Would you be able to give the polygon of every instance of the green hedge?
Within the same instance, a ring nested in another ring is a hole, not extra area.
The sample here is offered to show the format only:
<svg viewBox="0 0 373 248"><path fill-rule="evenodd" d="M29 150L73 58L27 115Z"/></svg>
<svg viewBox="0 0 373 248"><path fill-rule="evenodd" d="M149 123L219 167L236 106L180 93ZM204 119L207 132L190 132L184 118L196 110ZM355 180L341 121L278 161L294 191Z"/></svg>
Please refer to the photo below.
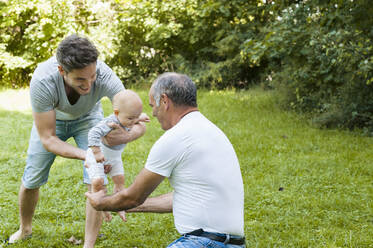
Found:
<svg viewBox="0 0 373 248"><path fill-rule="evenodd" d="M352 128L357 127L366 127L371 130L373 126L373 54L372 37L373 33L371 17L372 5L368 0L348 1L306 1L290 5L282 10L276 20L268 24L265 29L257 39L248 39L244 46L243 53L249 63L256 66L266 65L268 77L266 84L279 90L286 105L293 108L313 113L315 122L324 126L336 126Z"/></svg>
<svg viewBox="0 0 373 248"><path fill-rule="evenodd" d="M38 63L45 60L54 54L56 48L61 40L67 35L73 33L79 33L90 37L98 47L100 51L104 51L100 56L105 59L113 54L112 39L115 35L111 33L116 21L112 5L101 3L101 1L88 1L89 4L84 4L84 2L71 0L58 1L48 0L14 0L10 1L0 1L0 86L11 87L15 88L27 86L31 78L32 73ZM112 24L108 26L106 22L111 22Z"/></svg>
<svg viewBox="0 0 373 248"><path fill-rule="evenodd" d="M177 71L189 74L199 86L217 88L233 87L238 88L246 88L259 77L258 68L252 68L245 62L240 54L240 48L244 41L249 37L255 36L258 30L254 21L265 18L265 6L258 1L235 0L231 1L225 0L217 1L213 0L203 1L193 0L177 1L167 0L163 1L151 0L133 0L121 5L119 20L119 28L117 44L119 50L110 62L111 65L121 67L119 75L124 81L133 83L150 80L161 72L168 71Z"/></svg>
<svg viewBox="0 0 373 248"><path fill-rule="evenodd" d="M373 93L372 89L373 73L372 19L373 7L369 0L342 1L302 0L267 1L257 0L208 0L204 1L194 0L175 1L169 0L109 0L104 2L97 0L84 1L66 0L62 1L42 0L0 1L0 86L17 88L28 85L31 75L37 64L52 55L61 39L70 33L79 33L88 36L98 47L101 52L100 57L112 67L127 86L137 84L148 84L160 73L167 71L178 71L190 75L199 87L222 89L231 88L246 89L259 82L267 88L274 88L280 93L283 105L295 109L313 113L315 122L324 126L363 127L370 131L373 126Z"/></svg>

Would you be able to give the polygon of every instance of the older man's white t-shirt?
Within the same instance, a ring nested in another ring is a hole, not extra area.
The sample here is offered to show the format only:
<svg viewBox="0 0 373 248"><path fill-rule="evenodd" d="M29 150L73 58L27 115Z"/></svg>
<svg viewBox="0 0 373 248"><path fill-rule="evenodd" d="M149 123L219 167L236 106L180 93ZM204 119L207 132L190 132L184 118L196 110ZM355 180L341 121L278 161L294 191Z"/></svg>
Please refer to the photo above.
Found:
<svg viewBox="0 0 373 248"><path fill-rule="evenodd" d="M179 233L183 234L201 228L205 231L240 235L244 235L244 196L243 183L238 159L231 143L222 131L199 112L195 111L186 115L173 127L164 133L151 149L146 163L145 168L153 172L169 178L170 183L174 189L173 208L174 222Z"/></svg>

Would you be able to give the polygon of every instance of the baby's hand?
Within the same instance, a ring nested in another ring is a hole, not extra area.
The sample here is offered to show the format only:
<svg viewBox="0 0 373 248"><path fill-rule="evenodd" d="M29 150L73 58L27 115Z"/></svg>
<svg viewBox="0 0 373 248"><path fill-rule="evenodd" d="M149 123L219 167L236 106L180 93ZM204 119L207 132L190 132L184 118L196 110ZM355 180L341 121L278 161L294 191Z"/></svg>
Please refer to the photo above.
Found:
<svg viewBox="0 0 373 248"><path fill-rule="evenodd" d="M85 167L87 168L86 170L88 174L90 179L101 178L105 177L104 176L104 170L103 165L96 162L95 159L92 149L89 148L86 153L86 159L84 163Z"/></svg>
<svg viewBox="0 0 373 248"><path fill-rule="evenodd" d="M104 173L106 174L110 172L112 168L113 167L109 164L104 164Z"/></svg>
<svg viewBox="0 0 373 248"><path fill-rule="evenodd" d="M139 121L144 122L150 122L150 119L146 113L141 113L140 118L139 116Z"/></svg>
<svg viewBox="0 0 373 248"><path fill-rule="evenodd" d="M105 160L103 153L101 151L98 153L94 153L95 158L98 163L103 163Z"/></svg>
<svg viewBox="0 0 373 248"><path fill-rule="evenodd" d="M96 162L101 163L103 163L105 160L104 155L99 147L91 147L92 150L95 158L96 160Z"/></svg>

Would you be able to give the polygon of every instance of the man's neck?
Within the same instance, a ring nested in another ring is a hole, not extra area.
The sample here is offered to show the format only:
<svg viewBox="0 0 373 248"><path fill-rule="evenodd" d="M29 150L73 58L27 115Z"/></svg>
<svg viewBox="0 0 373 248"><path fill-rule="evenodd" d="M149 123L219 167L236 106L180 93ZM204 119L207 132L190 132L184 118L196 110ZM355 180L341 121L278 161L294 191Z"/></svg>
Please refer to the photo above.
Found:
<svg viewBox="0 0 373 248"><path fill-rule="evenodd" d="M65 79L64 81L65 91L67 98L71 105L74 105L79 99L80 95L71 87L65 83Z"/></svg>
<svg viewBox="0 0 373 248"><path fill-rule="evenodd" d="M197 111L198 111L198 108L196 107L188 107L184 108L181 108L178 110L176 112L173 119L172 120L172 126L176 125L183 117L192 112Z"/></svg>

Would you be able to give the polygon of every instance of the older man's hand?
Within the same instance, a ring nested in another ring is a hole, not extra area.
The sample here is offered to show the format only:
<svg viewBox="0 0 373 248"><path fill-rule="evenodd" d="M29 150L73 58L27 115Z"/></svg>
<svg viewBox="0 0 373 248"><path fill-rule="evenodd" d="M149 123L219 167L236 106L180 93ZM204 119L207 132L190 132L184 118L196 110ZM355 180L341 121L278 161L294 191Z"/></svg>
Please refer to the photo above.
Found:
<svg viewBox="0 0 373 248"><path fill-rule="evenodd" d="M103 208L102 204L103 200L106 195L105 191L103 190L101 190L97 192L86 192L85 195L88 199L92 207L99 211L100 210L104 210L101 208Z"/></svg>
<svg viewBox="0 0 373 248"><path fill-rule="evenodd" d="M134 125L129 132L126 130L118 124L114 123L108 123L108 125L113 129L107 135L103 137L103 141L106 145L113 146L122 144L126 144L140 137L144 134L146 130L146 126L144 122L138 122L140 123Z"/></svg>
<svg viewBox="0 0 373 248"><path fill-rule="evenodd" d="M105 136L102 139L104 143L105 144L111 146L119 145L120 144L124 144L128 142L124 142L130 139L130 133L118 124L112 122L107 124L112 130Z"/></svg>

